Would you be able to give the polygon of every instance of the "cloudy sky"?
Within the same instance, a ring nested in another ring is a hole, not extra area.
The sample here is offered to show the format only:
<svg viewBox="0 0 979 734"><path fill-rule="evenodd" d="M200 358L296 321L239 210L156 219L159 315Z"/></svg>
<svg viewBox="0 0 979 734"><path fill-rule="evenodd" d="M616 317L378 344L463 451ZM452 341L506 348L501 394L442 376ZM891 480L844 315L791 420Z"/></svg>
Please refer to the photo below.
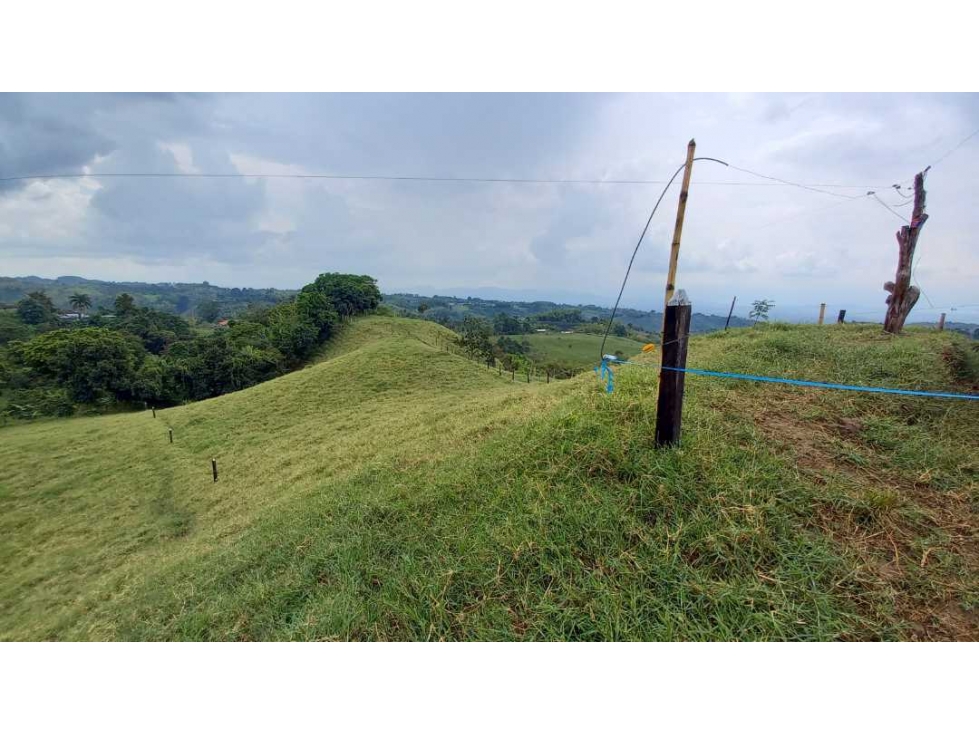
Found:
<svg viewBox="0 0 979 734"><path fill-rule="evenodd" d="M891 184L909 184L914 173L935 162L927 180L930 219L920 236L917 278L925 294L911 320L956 307L950 318L979 322L979 135L940 161L934 162L979 127L979 95L190 95L6 95L0 95L0 178L57 173L238 173L553 179L667 179L683 160L688 139L697 138L697 153L781 179L828 187L834 195L779 184L708 162L695 164L677 280L700 310L724 311L733 295L744 305L757 298L774 298L783 317L814 313L820 301L871 318L883 308L883 282L893 277L896 261L895 232L911 208ZM614 298L632 248L662 186L241 178L83 178L0 183L0 275L75 275L112 280L210 282L226 286L297 287L326 269L373 274L385 291L538 297L608 303ZM648 309L660 304L678 191L669 192L640 252L624 301ZM894 211L865 195L873 189Z"/></svg>

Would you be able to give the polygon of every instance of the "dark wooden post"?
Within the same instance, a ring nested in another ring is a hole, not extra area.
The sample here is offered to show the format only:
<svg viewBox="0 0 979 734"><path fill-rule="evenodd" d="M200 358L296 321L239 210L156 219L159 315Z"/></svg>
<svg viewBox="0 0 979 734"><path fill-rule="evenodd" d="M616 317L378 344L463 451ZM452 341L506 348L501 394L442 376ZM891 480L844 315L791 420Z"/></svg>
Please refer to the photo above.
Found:
<svg viewBox="0 0 979 734"><path fill-rule="evenodd" d="M680 441L684 382L685 372L677 371L686 367L687 346L692 307L684 291L679 289L670 301L665 314L665 326L662 345L662 367L659 378L659 387L655 441L657 448L676 444Z"/></svg>
<svg viewBox="0 0 979 734"><path fill-rule="evenodd" d="M498 375L501 376L502 376L502 362L498 363Z"/></svg>
<svg viewBox="0 0 979 734"><path fill-rule="evenodd" d="M839 312L837 322L838 324L842 324L846 322L845 321L846 309L841 309Z"/></svg>
<svg viewBox="0 0 979 734"><path fill-rule="evenodd" d="M826 303L821 303L819 312L818 321L818 325L823 325L824 321Z"/></svg>
<svg viewBox="0 0 979 734"><path fill-rule="evenodd" d="M724 331L728 330L728 327L733 313L733 309L735 305L736 301L736 296L733 298L725 324Z"/></svg>
<svg viewBox="0 0 979 734"><path fill-rule="evenodd" d="M155 406L153 406L152 409L152 417L155 418L156 416Z"/></svg>
<svg viewBox="0 0 979 734"><path fill-rule="evenodd" d="M528 385L531 381L531 373L529 367L526 374Z"/></svg>
<svg viewBox="0 0 979 734"><path fill-rule="evenodd" d="M928 219L928 215L925 211L926 193L923 186L924 178L929 168L917 174L914 180L914 202L910 224L902 227L896 234L899 247L899 257L895 280L886 282L883 289L889 293L886 302L888 306L884 321L884 331L894 334L900 334L907 317L920 296L920 289L911 285L912 263L914 254L921 228Z"/></svg>
<svg viewBox="0 0 979 734"><path fill-rule="evenodd" d="M942 312L940 316L938 323L938 330L943 332L944 328L946 316L946 313Z"/></svg>
<svg viewBox="0 0 979 734"><path fill-rule="evenodd" d="M169 439L169 443L172 444L173 442L173 431L171 427L169 430L168 428Z"/></svg>
<svg viewBox="0 0 979 734"><path fill-rule="evenodd" d="M213 482L217 483L218 479L218 472L217 463L216 459L212 458L212 468Z"/></svg>
<svg viewBox="0 0 979 734"><path fill-rule="evenodd" d="M511 368L511 381L515 381L515 368Z"/></svg>
<svg viewBox="0 0 979 734"><path fill-rule="evenodd" d="M546 383L549 384L550 378L550 373L548 369L546 372Z"/></svg>

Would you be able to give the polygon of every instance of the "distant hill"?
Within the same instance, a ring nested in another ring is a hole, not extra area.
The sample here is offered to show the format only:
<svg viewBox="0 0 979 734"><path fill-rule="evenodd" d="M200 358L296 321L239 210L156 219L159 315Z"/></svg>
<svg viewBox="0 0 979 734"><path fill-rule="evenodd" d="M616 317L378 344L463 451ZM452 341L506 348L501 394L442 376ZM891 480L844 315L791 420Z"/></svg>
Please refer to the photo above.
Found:
<svg viewBox="0 0 979 734"><path fill-rule="evenodd" d="M201 302L214 301L218 302L220 317L232 316L254 304L273 304L295 295L296 290L240 288L224 288L206 283L154 283L101 281L72 276L64 276L54 279L29 276L25 277L0 277L0 303L14 303L33 291L42 290L62 309L69 310L69 299L74 292L85 293L92 298L94 311L102 307L111 309L116 296L124 292L133 296L137 305L170 313L192 314ZM448 324L459 323L469 314L490 319L501 313L522 317L531 317L558 309L579 309L585 322L594 318L601 322L607 321L612 309L603 306L561 303L549 301L514 301L446 296L423 296L415 294L396 293L383 295L384 302L398 311L416 314L420 303L425 302L429 307L425 318ZM662 312L620 308L617 313L617 321L644 331L656 333L661 329ZM694 312L690 330L697 334L723 328L726 317ZM731 326L748 326L752 322L738 317L732 317Z"/></svg>
<svg viewBox="0 0 979 734"><path fill-rule="evenodd" d="M217 301L221 316L231 316L245 309L252 304L274 304L293 295L296 291L274 289L224 288L206 283L163 283L115 282L87 279L75 276L64 276L54 279L29 276L25 277L0 277L0 304L16 302L32 291L44 291L60 309L68 309L70 296L75 292L90 295L94 310L104 307L110 310L117 295L125 292L133 296L137 306L178 314L191 314L201 302Z"/></svg>
<svg viewBox="0 0 979 734"><path fill-rule="evenodd" d="M384 295L384 303L407 312L417 314L419 305L423 302L429 307L424 317L446 323L455 323L470 315L491 319L501 313L523 318L535 316L558 309L576 309L581 311L582 318L586 322L596 319L601 322L607 321L612 312L610 308L589 304L571 304L546 301L516 301L494 300L470 297L436 296L428 297L415 294L396 293ZM645 311L628 308L619 308L615 320L627 325L632 325L643 331L655 333L661 330L663 314L658 311ZM694 312L691 323L691 333L702 333L723 329L727 317ZM748 326L752 323L747 319L732 317L731 326Z"/></svg>

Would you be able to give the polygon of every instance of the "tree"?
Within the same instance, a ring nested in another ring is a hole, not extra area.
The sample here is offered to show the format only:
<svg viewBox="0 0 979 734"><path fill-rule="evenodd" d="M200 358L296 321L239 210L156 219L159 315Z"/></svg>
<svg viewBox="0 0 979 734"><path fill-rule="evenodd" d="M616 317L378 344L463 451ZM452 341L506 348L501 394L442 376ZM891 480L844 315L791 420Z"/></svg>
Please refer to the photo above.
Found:
<svg viewBox="0 0 979 734"><path fill-rule="evenodd" d="M621 337L626 337L628 333L626 326L625 326L620 323L616 323L613 327L612 332L614 336Z"/></svg>
<svg viewBox="0 0 979 734"><path fill-rule="evenodd" d="M336 273L325 273L318 276L314 282L304 287L303 291L316 290L328 298L336 312L342 317L347 317L370 311L377 307L381 301L381 295L374 278L364 275L355 275Z"/></svg>
<svg viewBox="0 0 979 734"><path fill-rule="evenodd" d="M0 311L0 346L13 341L28 339L32 334L32 329L21 320L13 311Z"/></svg>
<svg viewBox="0 0 979 734"><path fill-rule="evenodd" d="M90 309L92 305L91 297L86 294L75 292L69 299L70 304L77 312L81 313Z"/></svg>
<svg viewBox="0 0 979 734"><path fill-rule="evenodd" d="M419 303L417 309L419 314L424 314L429 308L429 304L423 301Z"/></svg>
<svg viewBox="0 0 979 734"><path fill-rule="evenodd" d="M114 309L117 315L124 316L135 310L135 302L132 296L127 293L121 293L116 298L114 302Z"/></svg>
<svg viewBox="0 0 979 734"><path fill-rule="evenodd" d="M19 358L41 377L46 377L67 390L71 398L77 402L92 403L104 397L123 399L127 397L137 370L145 355L141 345L136 337L106 328L89 327L80 329L59 329L42 334L25 343L17 350Z"/></svg>
<svg viewBox="0 0 979 734"><path fill-rule="evenodd" d="M748 317L752 319L757 323L761 320L767 322L770 309L774 307L775 305L774 301L765 299L753 301L751 310Z"/></svg>
<svg viewBox="0 0 979 734"><path fill-rule="evenodd" d="M899 249L899 257L895 280L886 282L883 289L889 293L886 299L887 309L884 321L884 331L893 334L900 334L907 317L919 298L920 290L910 284L912 273L912 261L921 229L928 218L925 208L926 193L923 184L927 169L917 174L914 180L914 200L911 221L896 233Z"/></svg>
<svg viewBox="0 0 979 734"><path fill-rule="evenodd" d="M467 316L460 325L458 342L471 356L487 359L493 357L493 348L490 339L492 331L488 322L484 319L472 316Z"/></svg>
<svg viewBox="0 0 979 734"><path fill-rule="evenodd" d="M196 309L197 314L200 319L206 322L215 322L220 314L220 308L217 302L213 300L207 300L199 303Z"/></svg>
<svg viewBox="0 0 979 734"><path fill-rule="evenodd" d="M23 323L33 325L41 324L53 320L55 316L54 304L46 294L40 291L28 293L28 296L17 303L17 314Z"/></svg>

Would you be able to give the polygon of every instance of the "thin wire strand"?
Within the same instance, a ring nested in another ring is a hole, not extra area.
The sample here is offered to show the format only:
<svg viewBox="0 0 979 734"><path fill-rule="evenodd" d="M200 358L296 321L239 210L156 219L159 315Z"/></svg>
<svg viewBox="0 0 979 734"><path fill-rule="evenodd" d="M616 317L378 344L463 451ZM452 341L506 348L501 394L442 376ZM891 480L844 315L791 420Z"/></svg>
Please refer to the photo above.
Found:
<svg viewBox="0 0 979 734"><path fill-rule="evenodd" d="M653 207L635 246L619 291L603 336L599 358L604 361L605 345L612 325L635 259L641 244L647 232L653 218L668 190L679 173L686 167L686 162L678 167L661 192Z"/></svg>
<svg viewBox="0 0 979 734"><path fill-rule="evenodd" d="M376 180L386 181L453 182L531 184L651 185L667 184L667 180L651 179L558 179L413 176L322 174L219 173L159 172L119 172L109 173L43 174L5 177L0 178L0 182L11 182L54 179L113 178L158 178L245 179L249 178L270 179ZM754 174L776 182L771 184L733 181L709 181L691 182L696 185L733 186L766 186L789 185L838 196L847 196L824 191L812 185L789 182L760 174ZM841 184L819 184L819 186L837 188L875 188L872 186ZM698 160L714 160L718 159L701 158Z"/></svg>
<svg viewBox="0 0 979 734"><path fill-rule="evenodd" d="M882 206L899 219L906 224L909 224L909 221L899 213L895 211L887 204L881 199L878 196L875 192L872 191L867 193Z"/></svg>
<svg viewBox="0 0 979 734"><path fill-rule="evenodd" d="M979 135L979 129L976 129L957 144L950 149L944 154L930 165L929 167L933 167L938 163L944 160L960 148L971 139L977 135Z"/></svg>
<svg viewBox="0 0 979 734"><path fill-rule="evenodd" d="M684 162L674 173L666 184L654 205L633 251L621 286L604 333L600 350L600 359L604 359L606 341L612 325L635 259L641 244L647 232L653 218L668 190L679 173L687 166ZM712 161L729 167L729 164L719 159L707 157L696 157L691 161Z"/></svg>
<svg viewBox="0 0 979 734"><path fill-rule="evenodd" d="M730 165L732 169L736 170L765 179L771 180L783 185L787 185L828 195L845 198L850 198L847 195L824 190L824 188L837 187L834 185L826 185L822 188L818 188L814 185L797 183L764 174L741 167Z"/></svg>

